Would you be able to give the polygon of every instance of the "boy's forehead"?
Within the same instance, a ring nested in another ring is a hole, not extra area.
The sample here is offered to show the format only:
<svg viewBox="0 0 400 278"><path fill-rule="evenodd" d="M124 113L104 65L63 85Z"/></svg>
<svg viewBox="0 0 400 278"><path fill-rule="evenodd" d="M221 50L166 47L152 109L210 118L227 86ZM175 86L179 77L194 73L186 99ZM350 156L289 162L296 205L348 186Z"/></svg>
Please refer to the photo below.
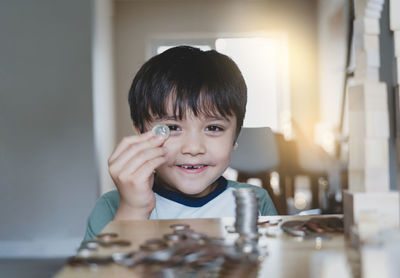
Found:
<svg viewBox="0 0 400 278"><path fill-rule="evenodd" d="M150 118L148 123L153 122L161 122L167 120L183 121L190 120L200 120L206 122L220 120L218 121L235 122L237 121L236 115L229 107L222 107L220 108L215 105L215 101L211 95L206 92L208 91L202 90L193 100L190 96L178 93L177 89L173 89L164 99L161 109L149 109ZM193 101L196 102L194 105Z"/></svg>
<svg viewBox="0 0 400 278"><path fill-rule="evenodd" d="M181 116L182 119L195 118L200 118L205 120L214 119L224 119L228 120L229 117L221 115L216 106L211 105L207 102L201 100L201 98L197 100L197 109L196 114L192 107L186 103L180 107L177 105L176 93L170 93L164 104L164 110L166 114L159 117L153 117L154 120L158 118L165 119L167 118L172 119L180 119Z"/></svg>
<svg viewBox="0 0 400 278"><path fill-rule="evenodd" d="M199 111L196 116L194 113L191 109L187 108L189 109L185 109L184 113L182 114L182 118L180 118L179 113L173 113L171 112L163 116L159 117L153 117L153 120L185 120L198 119L206 121L217 120L228 121L232 121L235 117L234 115L230 116L223 116L219 113L218 112L212 113L204 113Z"/></svg>

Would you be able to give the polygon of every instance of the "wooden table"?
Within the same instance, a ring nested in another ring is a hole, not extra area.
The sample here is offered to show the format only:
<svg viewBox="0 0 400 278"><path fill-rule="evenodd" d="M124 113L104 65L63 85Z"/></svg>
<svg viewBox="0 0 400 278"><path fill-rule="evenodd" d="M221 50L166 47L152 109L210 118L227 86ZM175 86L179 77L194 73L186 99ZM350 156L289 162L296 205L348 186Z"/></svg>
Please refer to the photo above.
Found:
<svg viewBox="0 0 400 278"><path fill-rule="evenodd" d="M343 234L333 234L332 238L328 240L301 240L297 238L289 236L281 232L279 228L275 226L274 230L279 232L276 237L268 237L264 235L260 238L259 243L267 246L269 253L259 267L258 277L311 277L314 268L321 267L313 260L327 253L326 251L336 251L335 254L346 255L346 244ZM170 224L183 223L189 224L192 229L197 232L206 234L211 237L223 237L229 242L233 242L238 235L227 232L226 226L231 226L234 222L234 218L224 218L222 219L196 219L174 220L151 220L129 221L114 221L110 223L104 228L103 233L113 232L118 234L120 239L125 239L131 241L132 245L128 247L124 247L116 249L103 248L98 251L98 255L106 255L118 251L126 252L136 250L146 239L162 238L163 234L171 233ZM140 277L134 270L126 267L115 264L111 264L106 266L100 266L94 269L89 267L82 266L78 267L65 266L57 275L58 278L76 277ZM273 217L260 217L259 221L264 221L270 219L282 218L283 222L289 220L306 220L311 216L275 216ZM259 228L260 233L264 233L266 228Z"/></svg>

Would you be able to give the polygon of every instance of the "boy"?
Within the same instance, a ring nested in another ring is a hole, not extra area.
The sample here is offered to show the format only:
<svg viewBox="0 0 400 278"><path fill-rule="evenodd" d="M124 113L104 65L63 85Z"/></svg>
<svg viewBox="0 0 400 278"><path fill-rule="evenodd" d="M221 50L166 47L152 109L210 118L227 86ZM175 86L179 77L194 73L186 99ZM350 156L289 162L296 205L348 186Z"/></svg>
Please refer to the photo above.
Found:
<svg viewBox="0 0 400 278"><path fill-rule="evenodd" d="M102 230L107 223L113 220L146 219L201 218L235 217L235 200L232 192L235 188L250 187L255 189L259 198L261 215L276 215L276 210L267 192L262 188L227 180L221 176L229 165L231 153L237 146L236 141L243 123L247 98L247 89L243 78L237 66L230 58L215 51L202 51L196 48L183 46L170 49L152 58L144 64L135 77L129 92L129 103L134 127L138 135L126 137L121 141L109 158L109 171L117 189L103 195L97 202L89 218L85 240L90 239ZM161 134L154 136L151 130L157 124L167 125L171 131L168 140Z"/></svg>

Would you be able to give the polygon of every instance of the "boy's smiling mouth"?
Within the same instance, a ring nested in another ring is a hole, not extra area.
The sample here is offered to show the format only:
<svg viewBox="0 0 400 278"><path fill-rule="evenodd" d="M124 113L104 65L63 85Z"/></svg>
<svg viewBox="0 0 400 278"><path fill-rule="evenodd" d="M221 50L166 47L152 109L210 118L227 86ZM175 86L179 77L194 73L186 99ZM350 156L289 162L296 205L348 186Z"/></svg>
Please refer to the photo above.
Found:
<svg viewBox="0 0 400 278"><path fill-rule="evenodd" d="M209 165L201 164L180 164L175 166L179 167L182 170L187 173L199 173L205 170L208 166Z"/></svg>

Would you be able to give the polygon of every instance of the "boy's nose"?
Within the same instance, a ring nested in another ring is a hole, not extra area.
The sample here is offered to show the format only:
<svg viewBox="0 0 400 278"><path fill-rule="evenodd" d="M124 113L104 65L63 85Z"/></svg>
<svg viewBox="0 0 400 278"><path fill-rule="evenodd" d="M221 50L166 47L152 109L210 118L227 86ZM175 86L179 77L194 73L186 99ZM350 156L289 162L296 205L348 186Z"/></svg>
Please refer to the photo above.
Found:
<svg viewBox="0 0 400 278"><path fill-rule="evenodd" d="M206 152L206 149L204 141L201 135L193 133L189 133L184 136L182 144L181 150L183 154L189 154L193 156L196 155L202 154Z"/></svg>

